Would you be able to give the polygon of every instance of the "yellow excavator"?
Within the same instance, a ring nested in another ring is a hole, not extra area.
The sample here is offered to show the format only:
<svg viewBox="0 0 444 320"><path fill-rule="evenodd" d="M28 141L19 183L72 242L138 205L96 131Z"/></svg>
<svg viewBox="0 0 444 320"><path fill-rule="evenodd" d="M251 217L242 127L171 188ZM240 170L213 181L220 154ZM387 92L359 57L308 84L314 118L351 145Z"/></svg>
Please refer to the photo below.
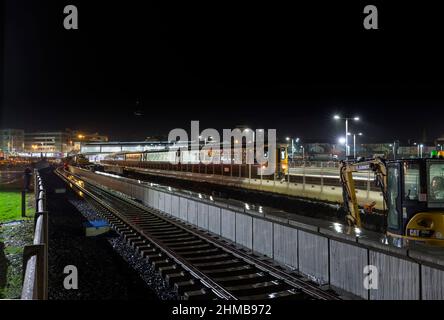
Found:
<svg viewBox="0 0 444 320"><path fill-rule="evenodd" d="M361 161L342 161L340 167L340 176L343 188L344 206L347 213L346 218L348 223L358 227L362 226L360 209L358 205L353 177L353 173L363 171L372 171L375 175L377 185L381 188L385 206L385 214L387 221L387 235L395 237L418 241L434 245L444 246L444 151L433 151L430 158L391 160L390 161L379 158Z"/></svg>

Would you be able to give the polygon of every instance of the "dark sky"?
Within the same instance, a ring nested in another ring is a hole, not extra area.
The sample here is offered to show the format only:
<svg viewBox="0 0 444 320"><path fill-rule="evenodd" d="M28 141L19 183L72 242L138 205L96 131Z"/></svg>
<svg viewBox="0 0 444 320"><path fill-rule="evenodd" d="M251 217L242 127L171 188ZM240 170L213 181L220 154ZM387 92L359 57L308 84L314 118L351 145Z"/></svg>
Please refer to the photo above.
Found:
<svg viewBox="0 0 444 320"><path fill-rule="evenodd" d="M289 6L255 2L239 6L238 2L199 2L182 1L180 5L169 2L162 5L149 1L47 1L5 0L3 16L3 95L0 108L0 126L23 128L27 130L51 130L68 128L102 132L114 139L141 139L149 135L164 133L175 127L189 128L190 120L201 120L201 127L231 128L238 124L277 129L280 136L292 135L308 139L322 139L340 136L344 125L333 122L332 116L335 112L361 116L363 120L354 130L364 132L367 140L421 139L425 132L428 140L444 134L444 80L444 55L442 42L443 26L437 1L396 4L378 3L380 31L365 31L362 26L364 1L311 1L312 5ZM64 30L63 25L63 7L68 4L77 5L79 12L79 30ZM143 116L133 115L140 110Z"/></svg>

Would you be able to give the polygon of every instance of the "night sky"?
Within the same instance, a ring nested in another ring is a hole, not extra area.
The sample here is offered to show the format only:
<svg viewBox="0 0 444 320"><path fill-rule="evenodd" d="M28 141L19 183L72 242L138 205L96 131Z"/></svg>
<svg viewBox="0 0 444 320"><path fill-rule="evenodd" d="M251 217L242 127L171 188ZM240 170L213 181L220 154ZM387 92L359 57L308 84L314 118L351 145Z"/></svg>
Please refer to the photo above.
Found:
<svg viewBox="0 0 444 320"><path fill-rule="evenodd" d="M331 117L336 113L362 116L363 122L351 130L364 132L367 141L392 141L396 139L433 139L444 134L444 62L443 41L444 27L437 2L396 5L372 3L378 5L380 31L366 31L362 26L364 1L312 1L312 5L289 6L255 2L241 7L235 2L192 3L183 0L180 5L169 2L162 5L149 1L90 1L5 0L2 21L3 86L0 110L0 127L22 128L28 131L39 130L79 129L107 134L113 139L143 139L148 135L165 134L175 127L189 128L191 120L201 120L201 127L232 128L238 124L277 129L280 136L292 135L307 140L337 138L343 131L343 123L334 122ZM79 30L64 30L63 25L63 6L75 4L79 11Z"/></svg>

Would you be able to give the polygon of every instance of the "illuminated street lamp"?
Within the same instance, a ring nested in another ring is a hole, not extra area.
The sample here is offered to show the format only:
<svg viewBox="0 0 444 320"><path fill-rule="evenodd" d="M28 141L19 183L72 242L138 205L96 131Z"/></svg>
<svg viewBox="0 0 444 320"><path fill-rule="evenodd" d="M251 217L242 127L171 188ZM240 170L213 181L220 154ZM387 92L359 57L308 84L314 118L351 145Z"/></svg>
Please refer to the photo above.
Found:
<svg viewBox="0 0 444 320"><path fill-rule="evenodd" d="M361 132L357 134L348 132L348 135L353 135L353 155L356 160L356 135L360 136L364 135Z"/></svg>
<svg viewBox="0 0 444 320"><path fill-rule="evenodd" d="M298 137L295 139L288 137L286 137L286 141L291 141L291 147L292 161L294 158L294 150L296 149L297 145L297 144L300 140L300 138Z"/></svg>
<svg viewBox="0 0 444 320"><path fill-rule="evenodd" d="M341 117L338 115L334 115L333 119L334 118L336 120L345 120L345 141L346 157L349 156L348 139L347 134L348 136L348 122L349 120L358 121L360 120L360 117L357 116L353 117Z"/></svg>

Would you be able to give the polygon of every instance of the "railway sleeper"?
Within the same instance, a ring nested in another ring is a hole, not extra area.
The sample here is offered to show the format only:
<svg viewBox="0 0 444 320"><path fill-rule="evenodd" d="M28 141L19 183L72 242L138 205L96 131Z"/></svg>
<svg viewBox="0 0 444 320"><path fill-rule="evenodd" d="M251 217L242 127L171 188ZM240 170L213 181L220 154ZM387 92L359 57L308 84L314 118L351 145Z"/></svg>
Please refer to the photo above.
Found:
<svg viewBox="0 0 444 320"><path fill-rule="evenodd" d="M286 298L291 297L293 298L298 296L301 297L301 301L307 299L300 293L293 289L283 289L285 290L267 291L260 291L254 290L242 292L237 293L237 294L241 299L246 300L262 300L271 299Z"/></svg>
<svg viewBox="0 0 444 320"><path fill-rule="evenodd" d="M208 300L208 298L215 298L214 294L209 290L205 288L203 288L199 290L189 291L184 292L183 295L184 300Z"/></svg>
<svg viewBox="0 0 444 320"><path fill-rule="evenodd" d="M155 270L157 270L161 267L170 266L174 264L174 262L173 262L167 258L163 258L165 259L151 261L151 264Z"/></svg>
<svg viewBox="0 0 444 320"><path fill-rule="evenodd" d="M173 245L175 244L186 243L190 241L194 241L198 240L202 241L202 240L193 235L186 236L163 241L164 243L168 245L172 244ZM162 239L160 236L159 239Z"/></svg>
<svg viewBox="0 0 444 320"><path fill-rule="evenodd" d="M151 253L156 251L156 248L152 246L152 245L148 243L148 244L143 245L135 248L136 252L143 256L145 254Z"/></svg>
<svg viewBox="0 0 444 320"><path fill-rule="evenodd" d="M183 251L185 252L179 251L181 256L186 257L200 256L202 254L213 253L217 252L221 252L221 250L219 248L211 247L208 249L203 250L187 251Z"/></svg>
<svg viewBox="0 0 444 320"><path fill-rule="evenodd" d="M170 246L174 251L180 254L182 254L182 252L190 252L190 250L203 249L212 248L214 247L210 244L206 243L202 243L202 244L192 246L188 246L180 247Z"/></svg>
<svg viewBox="0 0 444 320"><path fill-rule="evenodd" d="M179 248L183 248L192 246L196 245L199 245L208 244L201 239L198 239L194 240L181 242L183 241L168 243L168 247L175 250Z"/></svg>
<svg viewBox="0 0 444 320"><path fill-rule="evenodd" d="M171 229L160 231L156 230L154 231L146 229L142 229L147 232L151 235L155 236L159 238L166 238L177 237L177 235L180 235L185 233L181 230L176 228L171 228Z"/></svg>
<svg viewBox="0 0 444 320"><path fill-rule="evenodd" d="M210 255L194 257L190 258L184 257L186 260L191 261L196 263L200 263L208 261L209 262L216 262L228 260L231 256L230 254L226 253L220 253L216 252L214 255Z"/></svg>
<svg viewBox="0 0 444 320"><path fill-rule="evenodd" d="M167 273L165 276L165 280L167 283L169 285L173 287L176 282L183 282L192 279L194 279L189 273L183 270L181 270L181 271L173 273Z"/></svg>

